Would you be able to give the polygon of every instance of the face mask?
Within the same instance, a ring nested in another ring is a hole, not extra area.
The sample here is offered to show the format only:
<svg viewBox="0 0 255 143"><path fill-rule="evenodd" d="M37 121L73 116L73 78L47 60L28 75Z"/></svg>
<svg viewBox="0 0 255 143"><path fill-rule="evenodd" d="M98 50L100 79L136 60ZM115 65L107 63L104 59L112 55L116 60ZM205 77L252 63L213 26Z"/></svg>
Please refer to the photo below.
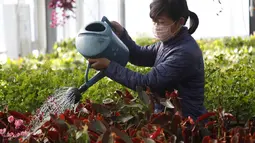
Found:
<svg viewBox="0 0 255 143"><path fill-rule="evenodd" d="M155 37L161 41L163 41L163 42L168 40L172 38L175 34L181 27L176 31L175 32L171 30L172 26L176 23L174 22L173 24L169 25L155 24L153 28L153 32Z"/></svg>

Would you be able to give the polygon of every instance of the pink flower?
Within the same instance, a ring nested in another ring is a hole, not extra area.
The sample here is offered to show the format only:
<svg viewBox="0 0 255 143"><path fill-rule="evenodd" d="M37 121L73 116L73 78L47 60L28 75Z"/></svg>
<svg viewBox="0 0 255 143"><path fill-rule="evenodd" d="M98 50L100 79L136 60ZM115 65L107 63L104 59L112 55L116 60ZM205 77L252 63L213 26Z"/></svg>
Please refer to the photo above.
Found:
<svg viewBox="0 0 255 143"><path fill-rule="evenodd" d="M28 132L27 131L23 131L19 134L22 136L27 136L28 134Z"/></svg>
<svg viewBox="0 0 255 143"><path fill-rule="evenodd" d="M6 130L6 128L2 129L0 129L0 135L1 135L5 134Z"/></svg>
<svg viewBox="0 0 255 143"><path fill-rule="evenodd" d="M9 116L8 118L8 122L11 123L14 121L14 117L13 116Z"/></svg>
<svg viewBox="0 0 255 143"><path fill-rule="evenodd" d="M20 135L22 134L18 133L14 135L14 138L20 137Z"/></svg>
<svg viewBox="0 0 255 143"><path fill-rule="evenodd" d="M15 129L19 129L20 126L23 125L23 120L18 119L20 120L15 120L15 124L14 122L15 126Z"/></svg>
<svg viewBox="0 0 255 143"><path fill-rule="evenodd" d="M8 132L7 135L7 137L14 137L14 133L12 132Z"/></svg>

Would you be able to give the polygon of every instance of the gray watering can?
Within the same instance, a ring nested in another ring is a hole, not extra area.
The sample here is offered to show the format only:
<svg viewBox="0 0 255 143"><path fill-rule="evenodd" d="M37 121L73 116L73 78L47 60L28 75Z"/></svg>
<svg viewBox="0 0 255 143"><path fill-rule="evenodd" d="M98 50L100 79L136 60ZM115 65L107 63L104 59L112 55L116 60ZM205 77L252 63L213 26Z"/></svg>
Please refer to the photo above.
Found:
<svg viewBox="0 0 255 143"><path fill-rule="evenodd" d="M76 47L79 53L87 59L89 58L93 59L94 58L106 58L112 61L114 61L118 63L123 66L126 66L129 60L129 51L125 44L121 41L113 31L113 28L109 20L104 16L101 21L96 21L89 24L84 27L78 34L76 38ZM88 62L87 68L85 74L85 83L78 88L69 88L68 93L69 97L70 95L75 97L75 103L79 102L79 101L81 97L81 93L85 92L87 89L100 80L105 77L104 70L102 70L98 72L90 79L88 79L88 74L91 66Z"/></svg>

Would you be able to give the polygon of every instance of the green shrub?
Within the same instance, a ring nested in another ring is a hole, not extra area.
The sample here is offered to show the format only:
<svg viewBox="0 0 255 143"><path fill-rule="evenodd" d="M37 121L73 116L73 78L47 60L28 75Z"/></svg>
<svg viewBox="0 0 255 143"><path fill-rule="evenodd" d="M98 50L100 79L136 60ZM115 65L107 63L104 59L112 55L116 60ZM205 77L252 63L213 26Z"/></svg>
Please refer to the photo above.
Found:
<svg viewBox="0 0 255 143"><path fill-rule="evenodd" d="M249 56L242 59L237 63L231 65L227 66L225 65L230 63L224 59L222 54L217 57L216 63L210 62L206 62L205 67L206 74L205 79L206 79L205 90L206 101L205 104L208 109L215 109L220 106L223 106L225 110L232 113L239 118L236 119L243 120L255 115L255 77L254 79L255 71L254 64L255 60Z"/></svg>
<svg viewBox="0 0 255 143"><path fill-rule="evenodd" d="M45 55L40 55L39 57L29 56L16 61L8 60L8 63L1 66L0 72L1 76L0 87L0 101L2 105L8 104L9 108L24 112L25 111L31 112L37 108L46 100L47 96L53 93L56 88L73 86L77 87L83 84L86 66L84 58L76 51L73 39L66 40L55 44L53 53ZM254 98L255 94L255 80L254 49L249 47L255 45L255 40L254 37L244 38L246 39L234 38L217 39L213 40L197 40L204 54L206 78L205 93L206 98L205 101L206 106L209 110L214 109L221 104L225 109L238 116L240 120L246 119L255 114L255 102ZM107 78L104 78L93 86L84 94L84 98L86 97L93 98L93 100L101 101L107 97L111 98L115 90L126 88L121 85ZM156 42L156 40L152 38L138 38L136 40L138 45L149 45ZM134 71L146 73L151 69L149 68L137 67L130 64L126 66ZM96 72L91 69L90 77Z"/></svg>

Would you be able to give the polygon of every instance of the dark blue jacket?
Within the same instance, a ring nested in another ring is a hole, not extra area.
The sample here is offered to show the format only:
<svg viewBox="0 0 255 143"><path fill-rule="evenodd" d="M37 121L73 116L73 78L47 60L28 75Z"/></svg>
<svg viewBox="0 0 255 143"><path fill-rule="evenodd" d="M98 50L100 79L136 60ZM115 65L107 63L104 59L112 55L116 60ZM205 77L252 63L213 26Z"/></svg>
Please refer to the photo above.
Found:
<svg viewBox="0 0 255 143"><path fill-rule="evenodd" d="M131 39L126 30L120 38L123 42L130 50L130 63L139 66L152 67L152 70L148 74L143 74L136 72L124 67L113 61L112 60L110 64L106 70L106 76L119 83L131 89L136 90L136 86L140 86L144 87L146 86L150 87L152 91L157 93L162 96L164 96L165 91L173 91L173 89L178 90L179 96L181 98L180 103L181 102L182 113L185 117L190 116L195 119L202 114L206 112L206 110L203 104L204 100L204 65L203 58L201 50L196 42L193 38L188 32L188 28L183 27L177 35L173 38L165 42L159 42L152 45L143 47L139 46Z"/></svg>

